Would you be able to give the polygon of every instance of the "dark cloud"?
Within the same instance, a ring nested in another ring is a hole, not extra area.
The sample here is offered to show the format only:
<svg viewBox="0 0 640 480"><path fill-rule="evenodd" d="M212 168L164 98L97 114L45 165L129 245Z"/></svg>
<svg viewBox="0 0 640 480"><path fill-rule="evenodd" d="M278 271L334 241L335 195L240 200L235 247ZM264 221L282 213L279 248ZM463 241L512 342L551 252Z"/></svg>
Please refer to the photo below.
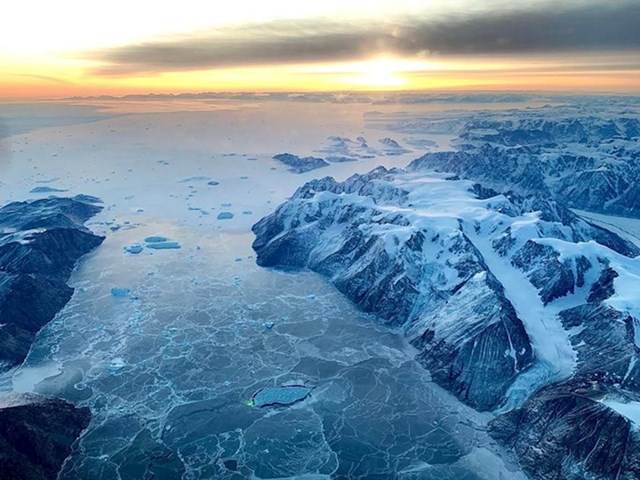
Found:
<svg viewBox="0 0 640 480"><path fill-rule="evenodd" d="M597 3L591 1L575 3L561 2L555 7L548 5L543 9L496 11L473 16L451 15L444 18L407 18L393 22L361 25L346 25L332 20L300 21L281 21L248 27L218 30L182 38L130 45L91 53L90 57L105 64L97 70L102 74L121 74L206 69L219 67L317 62L360 58L378 53L390 53L416 57L435 55L482 55L540 53L611 51L640 49L640 2L636 0L602 0Z"/></svg>

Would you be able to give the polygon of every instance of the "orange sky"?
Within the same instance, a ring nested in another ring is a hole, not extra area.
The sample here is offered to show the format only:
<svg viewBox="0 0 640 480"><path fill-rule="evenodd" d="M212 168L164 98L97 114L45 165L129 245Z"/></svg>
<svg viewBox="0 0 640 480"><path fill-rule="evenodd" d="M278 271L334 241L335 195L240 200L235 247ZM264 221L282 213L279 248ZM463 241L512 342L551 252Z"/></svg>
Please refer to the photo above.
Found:
<svg viewBox="0 0 640 480"><path fill-rule="evenodd" d="M637 11L633 1L570 0L561 12L548 0L534 0L521 12L503 0L421 0L327 0L320 2L236 0L223 8L210 2L183 0L179 10L146 0L136 2L113 0L99 9L100 2L91 3L75 0L52 2L25 0L2 8L6 21L0 33L0 99L63 97L81 95L215 91L435 90L530 90L640 93L640 35L619 23Z"/></svg>

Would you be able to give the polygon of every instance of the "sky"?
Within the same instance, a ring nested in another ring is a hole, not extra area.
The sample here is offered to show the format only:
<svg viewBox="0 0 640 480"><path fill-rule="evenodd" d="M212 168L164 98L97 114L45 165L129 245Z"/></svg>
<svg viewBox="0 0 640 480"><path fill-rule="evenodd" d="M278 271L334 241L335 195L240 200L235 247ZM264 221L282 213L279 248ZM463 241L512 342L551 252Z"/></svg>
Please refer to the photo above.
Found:
<svg viewBox="0 0 640 480"><path fill-rule="evenodd" d="M24 0L3 4L3 26L0 30L0 98L55 97L77 95L219 91L487 90L508 91L532 90L640 93L640 0L324 0L317 2L298 0L182 0L178 3L142 0Z"/></svg>

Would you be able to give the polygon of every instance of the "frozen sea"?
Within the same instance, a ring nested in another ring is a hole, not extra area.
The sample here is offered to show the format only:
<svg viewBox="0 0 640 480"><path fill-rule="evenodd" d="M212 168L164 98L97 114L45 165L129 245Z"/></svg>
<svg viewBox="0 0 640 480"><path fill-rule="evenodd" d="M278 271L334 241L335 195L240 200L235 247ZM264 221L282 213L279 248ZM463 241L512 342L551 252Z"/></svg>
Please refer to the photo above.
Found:
<svg viewBox="0 0 640 480"><path fill-rule="evenodd" d="M426 151L448 148L454 134L403 134L367 118L425 116L461 105L382 105L279 101L218 100L209 102L95 101L0 105L0 202L84 193L102 198L105 209L87 225L107 237L103 245L82 260L70 283L76 289L72 300L38 336L25 363L0 380L2 391L31 391L56 396L90 407L94 418L62 470L61 479L339 478L348 479L523 479L508 456L486 435L485 426L491 415L476 413L430 381L429 373L413 360L414 352L400 334L378 325L373 317L362 313L324 280L312 272L284 272L257 268L251 247L251 227L309 179L330 174L338 179L379 166L403 166ZM271 156L285 152L301 156L347 155L351 158L304 174L291 173ZM262 388L304 386L310 393L290 405L256 405L254 397ZM394 139L403 149L391 153L384 138Z"/></svg>

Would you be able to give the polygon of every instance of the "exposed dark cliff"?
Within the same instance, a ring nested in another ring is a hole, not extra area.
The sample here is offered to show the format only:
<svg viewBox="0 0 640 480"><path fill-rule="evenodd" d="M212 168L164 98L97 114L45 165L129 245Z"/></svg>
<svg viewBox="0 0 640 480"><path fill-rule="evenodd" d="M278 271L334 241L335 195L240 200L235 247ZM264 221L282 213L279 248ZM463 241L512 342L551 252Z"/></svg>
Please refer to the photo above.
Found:
<svg viewBox="0 0 640 480"><path fill-rule="evenodd" d="M88 426L91 416L88 408L77 408L68 402L29 394L15 394L8 397L0 398L0 478L10 480L29 480L56 479L63 463L69 455L76 440L82 431Z"/></svg>
<svg viewBox="0 0 640 480"><path fill-rule="evenodd" d="M25 358L38 331L51 320L69 300L73 292L67 282L79 258L100 245L104 238L91 233L83 223L100 211L100 207L90 202L88 197L74 198L51 198L29 202L14 202L0 209L0 324L0 364L4 370L20 364Z"/></svg>
<svg viewBox="0 0 640 480"><path fill-rule="evenodd" d="M20 364L26 357L38 331L55 317L71 298L73 291L67 282L79 259L102 243L104 238L93 234L83 224L101 210L93 197L79 196L74 198L51 198L29 202L12 203L0 209L0 360L2 369L7 370ZM0 399L0 478L15 480L56 479L63 462L69 455L76 440L89 423L91 414L88 408L77 408L65 401L33 395L11 394Z"/></svg>
<svg viewBox="0 0 640 480"><path fill-rule="evenodd" d="M633 316L634 280L640 273L636 247L610 232L588 223L557 202L541 195L499 192L455 177L439 174L379 168L365 175L356 175L341 183L329 178L308 182L280 207L253 227L258 265L280 268L308 268L321 274L365 311L375 313L384 323L401 328L419 352L416 359L431 372L433 380L478 410L512 410L492 422L491 434L517 452L523 466L535 479L589 478L637 478L637 424L613 408L618 397L634 403L638 397L640 321ZM585 396L585 388L613 401L600 402L597 394Z"/></svg>

